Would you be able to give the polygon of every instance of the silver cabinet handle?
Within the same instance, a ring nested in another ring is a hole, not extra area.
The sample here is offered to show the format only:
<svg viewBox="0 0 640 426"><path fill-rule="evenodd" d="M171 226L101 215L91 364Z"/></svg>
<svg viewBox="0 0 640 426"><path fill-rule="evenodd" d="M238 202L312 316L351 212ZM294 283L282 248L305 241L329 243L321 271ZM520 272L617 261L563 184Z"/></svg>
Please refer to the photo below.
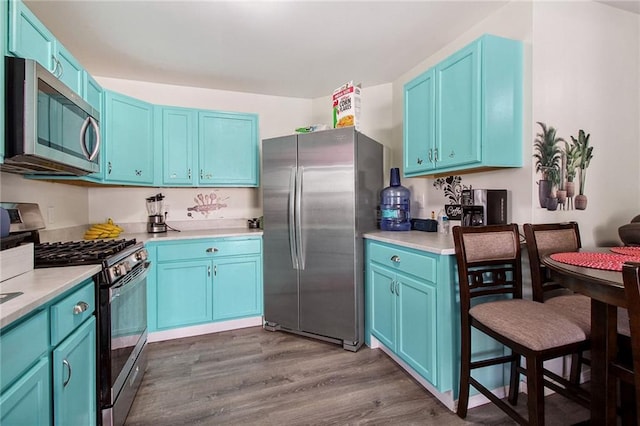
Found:
<svg viewBox="0 0 640 426"><path fill-rule="evenodd" d="M191 180L192 176L191 168L189 168L188 171L188 179Z"/></svg>
<svg viewBox="0 0 640 426"><path fill-rule="evenodd" d="M204 176L203 169L200 169L200 180L203 180L204 178Z"/></svg>
<svg viewBox="0 0 640 426"><path fill-rule="evenodd" d="M60 67L59 70L58 78L62 78L64 74L64 67L62 63L56 58L54 57L55 60L59 66Z"/></svg>
<svg viewBox="0 0 640 426"><path fill-rule="evenodd" d="M433 162L433 149L430 148L428 152L428 158L429 162Z"/></svg>
<svg viewBox="0 0 640 426"><path fill-rule="evenodd" d="M108 174L111 174L112 170L112 164L110 160L108 163Z"/></svg>
<svg viewBox="0 0 640 426"><path fill-rule="evenodd" d="M218 249L214 247L209 247L211 248L207 248L206 251L208 253L214 253L218 252Z"/></svg>
<svg viewBox="0 0 640 426"><path fill-rule="evenodd" d="M68 370L68 375L67 379L63 382L63 387L66 387L71 379L72 371L70 364L65 358L62 362L64 366L66 366Z"/></svg>
<svg viewBox="0 0 640 426"><path fill-rule="evenodd" d="M395 293L398 297L399 295L399 283L397 280L395 283Z"/></svg>
<svg viewBox="0 0 640 426"><path fill-rule="evenodd" d="M207 273L209 278L211 275L211 266L208 266L207 269Z"/></svg>
<svg viewBox="0 0 640 426"><path fill-rule="evenodd" d="M217 276L217 265L214 265L214 276Z"/></svg>
<svg viewBox="0 0 640 426"><path fill-rule="evenodd" d="M86 311L89 307L89 306L86 302L82 301L79 301L73 308L73 314L76 315L80 314Z"/></svg>
<svg viewBox="0 0 640 426"><path fill-rule="evenodd" d="M390 291L393 295L394 293L394 289L395 281L393 280L391 280L390 285Z"/></svg>
<svg viewBox="0 0 640 426"><path fill-rule="evenodd" d="M434 153L434 162L438 162L439 161L438 154L438 150L439 149L435 148Z"/></svg>
<svg viewBox="0 0 640 426"><path fill-rule="evenodd" d="M400 257L397 255L393 255L390 259L391 261L395 263L399 263L400 261Z"/></svg>

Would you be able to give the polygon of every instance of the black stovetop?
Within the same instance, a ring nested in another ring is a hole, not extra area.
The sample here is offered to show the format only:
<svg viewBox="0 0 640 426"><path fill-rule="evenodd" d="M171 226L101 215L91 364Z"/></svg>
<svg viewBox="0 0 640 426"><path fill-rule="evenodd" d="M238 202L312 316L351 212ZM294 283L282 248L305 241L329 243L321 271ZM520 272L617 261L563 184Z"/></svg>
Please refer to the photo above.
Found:
<svg viewBox="0 0 640 426"><path fill-rule="evenodd" d="M34 247L34 267L37 268L78 265L97 264L102 263L118 253L137 243L135 239L126 240L122 239L119 240L74 241L36 244Z"/></svg>

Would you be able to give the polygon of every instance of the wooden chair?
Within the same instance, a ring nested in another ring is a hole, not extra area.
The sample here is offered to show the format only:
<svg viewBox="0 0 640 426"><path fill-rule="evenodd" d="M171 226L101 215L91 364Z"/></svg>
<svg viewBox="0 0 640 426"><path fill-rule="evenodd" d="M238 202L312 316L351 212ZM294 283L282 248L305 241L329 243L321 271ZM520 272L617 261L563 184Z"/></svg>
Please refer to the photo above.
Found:
<svg viewBox="0 0 640 426"><path fill-rule="evenodd" d="M542 256L554 253L577 251L581 248L581 239L578 225L576 222L536 224L527 223L523 225L527 247L531 272L532 294L533 300L552 306L581 326L589 338L591 332L591 301L589 297L571 292L549 278L548 272L540 260ZM579 384L581 368L583 364L589 365L589 360L584 358L580 352L572 355L570 379L573 384ZM628 315L626 310L618 309L618 332L623 336L629 336L629 330ZM621 337L620 342L622 346L629 346L624 341L625 337Z"/></svg>
<svg viewBox="0 0 640 426"><path fill-rule="evenodd" d="M623 265L623 279L628 306L628 312L630 336L631 357L628 357L624 346L619 355L609 368L610 373L621 380L620 387L621 393L620 397L622 408L622 425L633 424L640 425L640 374L634 374L640 371L640 263L628 262Z"/></svg>
<svg viewBox="0 0 640 426"><path fill-rule="evenodd" d="M563 387L545 379L544 361L583 350L588 347L586 335L581 327L546 304L522 299L522 283L521 256L518 225L513 224L476 227L454 227L453 233L459 276L461 324L461 357L460 390L457 413L462 419L467 415L470 386L475 388L520 424L544 425L544 386L577 400L575 393L567 392L568 381L558 378ZM517 403L520 373L525 373L527 378L528 406L528 421L504 401L470 375L475 368L511 363L510 385L508 399L511 406ZM475 361L471 360L471 334L472 326L511 349L511 355ZM519 366L522 356L526 361L526 369Z"/></svg>

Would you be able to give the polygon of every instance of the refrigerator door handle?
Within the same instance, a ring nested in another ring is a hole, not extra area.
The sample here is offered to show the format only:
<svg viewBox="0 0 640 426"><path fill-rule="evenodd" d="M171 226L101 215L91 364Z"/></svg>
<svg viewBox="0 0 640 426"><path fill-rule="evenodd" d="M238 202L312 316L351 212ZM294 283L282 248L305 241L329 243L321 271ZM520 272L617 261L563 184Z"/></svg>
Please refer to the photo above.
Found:
<svg viewBox="0 0 640 426"><path fill-rule="evenodd" d="M297 196L296 189L296 167L291 167L289 183L288 204L288 230L290 253L293 269L299 269L299 265L296 246L295 205Z"/></svg>
<svg viewBox="0 0 640 426"><path fill-rule="evenodd" d="M303 180L304 169L302 166L298 166L296 179L295 216L296 240L299 270L305 270L305 259L302 234L302 202Z"/></svg>

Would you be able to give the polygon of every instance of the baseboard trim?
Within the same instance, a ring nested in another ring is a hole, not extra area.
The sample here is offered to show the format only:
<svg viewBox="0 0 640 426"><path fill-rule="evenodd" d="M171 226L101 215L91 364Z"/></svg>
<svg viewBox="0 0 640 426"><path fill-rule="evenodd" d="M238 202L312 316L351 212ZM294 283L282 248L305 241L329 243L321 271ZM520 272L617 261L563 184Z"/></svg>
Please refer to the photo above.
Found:
<svg viewBox="0 0 640 426"><path fill-rule="evenodd" d="M156 342L200 335L250 327L257 326L261 326L263 322L261 315L257 317L254 317L223 321L192 326L153 332L148 334L148 342Z"/></svg>

